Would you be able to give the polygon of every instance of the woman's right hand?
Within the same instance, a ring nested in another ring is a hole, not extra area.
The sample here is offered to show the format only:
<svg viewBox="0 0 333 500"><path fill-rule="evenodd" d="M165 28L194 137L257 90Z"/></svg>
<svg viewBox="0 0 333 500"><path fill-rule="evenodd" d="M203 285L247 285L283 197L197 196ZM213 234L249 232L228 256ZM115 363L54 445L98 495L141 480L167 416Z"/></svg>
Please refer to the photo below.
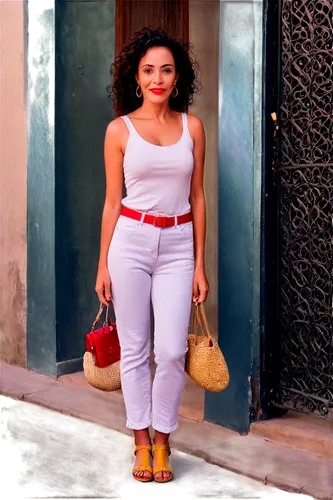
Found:
<svg viewBox="0 0 333 500"><path fill-rule="evenodd" d="M109 272L107 266L99 267L97 275L96 282L95 290L98 296L100 302L107 306L108 306L112 299L111 292L111 280Z"/></svg>

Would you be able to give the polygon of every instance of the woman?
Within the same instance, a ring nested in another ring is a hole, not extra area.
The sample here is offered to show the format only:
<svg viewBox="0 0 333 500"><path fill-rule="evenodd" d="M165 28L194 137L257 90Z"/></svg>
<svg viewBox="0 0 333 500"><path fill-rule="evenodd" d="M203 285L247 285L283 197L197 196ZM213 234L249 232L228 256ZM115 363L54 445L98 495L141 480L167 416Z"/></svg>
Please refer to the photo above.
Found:
<svg viewBox="0 0 333 500"><path fill-rule="evenodd" d="M127 417L126 426L134 430L136 459L132 473L136 480L166 482L172 478L173 471L169 461L169 434L178 427L177 418L185 380L184 363L187 347L187 337L192 301L199 303L206 301L209 289L204 263L206 213L203 180L205 137L203 125L199 117L185 113L197 89L195 67L188 54L188 44L171 39L163 31L144 28L135 34L124 47L112 66L114 82L107 88L121 114L107 126L105 140L106 196L102 219L100 256L96 284L96 291L101 302L107 305L112 300L115 313L121 350L121 382ZM150 369L150 298L154 309L154 348L156 371L153 384ZM155 430L154 447L150 443L149 425ZM128 195L122 199L123 171Z"/></svg>

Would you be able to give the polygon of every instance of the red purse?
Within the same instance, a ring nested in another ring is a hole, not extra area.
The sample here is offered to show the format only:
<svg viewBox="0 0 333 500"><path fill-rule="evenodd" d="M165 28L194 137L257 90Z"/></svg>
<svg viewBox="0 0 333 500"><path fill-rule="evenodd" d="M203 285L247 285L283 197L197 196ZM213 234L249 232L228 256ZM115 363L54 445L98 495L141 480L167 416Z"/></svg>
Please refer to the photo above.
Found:
<svg viewBox="0 0 333 500"><path fill-rule="evenodd" d="M94 364L98 367L102 368L110 365L120 360L120 347L116 324L109 320L109 306L106 307L106 313L103 327L95 330L95 326L101 316L104 306L102 302L94 322L93 323L91 331L86 335L86 351L91 352L96 359Z"/></svg>

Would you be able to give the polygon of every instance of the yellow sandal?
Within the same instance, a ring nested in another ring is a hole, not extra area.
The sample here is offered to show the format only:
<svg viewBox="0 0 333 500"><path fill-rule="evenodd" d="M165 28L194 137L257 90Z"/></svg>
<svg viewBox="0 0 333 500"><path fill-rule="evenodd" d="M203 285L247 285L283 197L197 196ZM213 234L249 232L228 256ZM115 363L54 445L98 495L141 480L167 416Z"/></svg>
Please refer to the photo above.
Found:
<svg viewBox="0 0 333 500"><path fill-rule="evenodd" d="M140 465L136 467L133 467L132 472L134 478L139 481L144 482L152 481L153 479L153 475L149 478L142 476L142 477L134 475L135 472L141 471L153 473L152 467L149 464L150 459L152 454L151 451L152 448L151 445L139 445L135 447L134 453L136 456L136 452L143 449L147 450L147 453L143 454L142 461Z"/></svg>
<svg viewBox="0 0 333 500"><path fill-rule="evenodd" d="M156 459L157 465L155 468L153 465L153 472L154 480L158 482L166 482L170 481L173 477L173 470L169 462L168 456L171 454L171 450L169 444L164 444L160 445L153 445L151 450L154 458L154 452L157 453ZM171 473L169 478L155 478L156 473L164 471Z"/></svg>

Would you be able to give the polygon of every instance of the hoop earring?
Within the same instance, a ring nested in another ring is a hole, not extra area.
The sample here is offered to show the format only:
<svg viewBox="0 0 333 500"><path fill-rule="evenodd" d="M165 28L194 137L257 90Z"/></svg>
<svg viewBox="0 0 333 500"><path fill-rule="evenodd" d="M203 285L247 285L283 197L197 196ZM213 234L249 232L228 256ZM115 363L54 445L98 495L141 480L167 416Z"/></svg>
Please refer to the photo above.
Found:
<svg viewBox="0 0 333 500"><path fill-rule="evenodd" d="M174 98L178 96L178 90L176 86L177 85L174 85L173 90L171 96L172 97ZM176 90L176 94L174 94L174 90Z"/></svg>
<svg viewBox="0 0 333 500"><path fill-rule="evenodd" d="M142 96L142 90L140 88L139 84L136 90L136 96L139 98L143 97ZM140 96L138 93L138 89L140 89L141 91L141 92Z"/></svg>

